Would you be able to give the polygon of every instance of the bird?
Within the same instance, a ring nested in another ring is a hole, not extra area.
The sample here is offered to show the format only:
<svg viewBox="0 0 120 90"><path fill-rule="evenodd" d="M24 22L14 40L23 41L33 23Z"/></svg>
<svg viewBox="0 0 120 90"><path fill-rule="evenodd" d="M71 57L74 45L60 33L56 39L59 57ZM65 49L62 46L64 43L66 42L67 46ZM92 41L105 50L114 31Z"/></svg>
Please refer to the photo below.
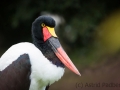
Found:
<svg viewBox="0 0 120 90"><path fill-rule="evenodd" d="M69 57L66 53L59 41L58 37L55 32L55 25L56 25L55 21L52 17L45 15L40 15L42 16L38 16L33 22L32 25L31 34L33 42L20 42L11 46L1 57L0 60L0 90L48 90L51 84L52 84L60 79L63 75L66 67L76 74L80 76L82 75L80 73L73 63Z"/></svg>

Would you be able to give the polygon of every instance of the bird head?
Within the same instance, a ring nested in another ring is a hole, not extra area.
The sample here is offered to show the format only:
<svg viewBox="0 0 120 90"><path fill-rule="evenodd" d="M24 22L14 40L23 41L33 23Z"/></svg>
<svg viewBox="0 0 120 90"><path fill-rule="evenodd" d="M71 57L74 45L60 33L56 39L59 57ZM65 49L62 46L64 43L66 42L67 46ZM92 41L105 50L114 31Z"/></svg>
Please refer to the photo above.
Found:
<svg viewBox="0 0 120 90"><path fill-rule="evenodd" d="M62 47L59 41L54 29L55 25L55 23L54 19L48 16L40 16L33 22L32 27L32 34L35 45L39 48L40 47L41 52L43 49L41 49L41 48L45 46L44 50L45 49L49 47L50 50L51 48L51 52L53 52L56 58L62 62L66 67L78 75L80 75L79 71L77 69L68 56ZM53 56L53 54L51 55L46 55L47 58L48 56L48 58ZM43 54L49 53L46 49ZM48 44L49 42L49 45L48 46L44 45L47 43Z"/></svg>

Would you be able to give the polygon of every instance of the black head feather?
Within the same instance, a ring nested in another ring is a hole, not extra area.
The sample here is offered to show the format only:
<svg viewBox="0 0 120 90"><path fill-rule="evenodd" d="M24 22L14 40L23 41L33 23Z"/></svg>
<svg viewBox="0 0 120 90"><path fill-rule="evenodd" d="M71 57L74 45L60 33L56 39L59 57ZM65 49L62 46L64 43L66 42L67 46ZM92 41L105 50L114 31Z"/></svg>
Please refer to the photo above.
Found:
<svg viewBox="0 0 120 90"><path fill-rule="evenodd" d="M43 38L42 28L41 24L43 23L47 26L51 27L55 27L55 20L52 18L48 16L42 15L44 16L40 16L37 18L35 20L32 24L32 32L33 40L39 40L39 43L44 43Z"/></svg>

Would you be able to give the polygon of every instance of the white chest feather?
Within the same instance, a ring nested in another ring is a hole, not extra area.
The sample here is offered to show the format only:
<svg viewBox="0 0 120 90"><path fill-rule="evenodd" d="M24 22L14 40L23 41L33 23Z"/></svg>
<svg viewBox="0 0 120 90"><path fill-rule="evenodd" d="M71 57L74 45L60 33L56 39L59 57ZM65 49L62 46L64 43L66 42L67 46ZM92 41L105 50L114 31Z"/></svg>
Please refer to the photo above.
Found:
<svg viewBox="0 0 120 90"><path fill-rule="evenodd" d="M50 85L56 81L57 81L63 76L64 72L64 68L58 67L55 65L54 65L46 58L44 56L39 49L36 48L33 44L29 43L20 43L15 45L14 45L4 53L0 59L0 71L4 70L7 66L8 66L21 55L26 53L27 54L28 54L30 59L31 65L31 74L30 76L31 82L29 90L45 90L45 86Z"/></svg>

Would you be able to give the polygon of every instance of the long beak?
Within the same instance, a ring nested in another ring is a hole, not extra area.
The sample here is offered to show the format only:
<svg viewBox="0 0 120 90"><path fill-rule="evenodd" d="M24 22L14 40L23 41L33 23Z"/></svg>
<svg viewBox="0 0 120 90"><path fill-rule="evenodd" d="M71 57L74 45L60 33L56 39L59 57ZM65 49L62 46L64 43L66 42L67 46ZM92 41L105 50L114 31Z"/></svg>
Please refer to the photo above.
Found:
<svg viewBox="0 0 120 90"><path fill-rule="evenodd" d="M48 40L50 43L52 47L51 47L56 55L66 67L78 75L80 75L81 77L81 75L75 66L70 59L66 53L63 49L60 43L57 38L53 37L49 38Z"/></svg>

